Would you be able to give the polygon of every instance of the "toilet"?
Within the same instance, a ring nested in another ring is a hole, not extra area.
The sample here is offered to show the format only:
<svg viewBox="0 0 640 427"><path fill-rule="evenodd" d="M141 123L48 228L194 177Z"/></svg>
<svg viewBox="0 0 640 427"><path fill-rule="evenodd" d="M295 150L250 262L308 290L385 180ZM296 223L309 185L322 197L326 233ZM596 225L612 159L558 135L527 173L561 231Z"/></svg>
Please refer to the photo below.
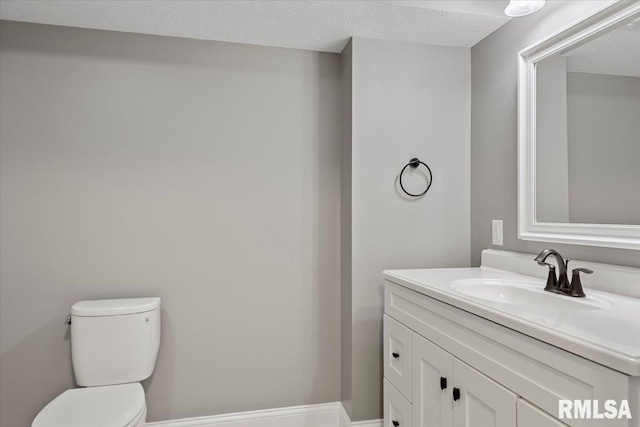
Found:
<svg viewBox="0 0 640 427"><path fill-rule="evenodd" d="M147 411L144 391L140 382L150 376L155 368L160 342L160 297L146 298L82 301L74 304L71 309L71 348L73 367L77 383L81 388L69 389L54 399L40 411L33 422L31 427L137 427L145 425Z"/></svg>

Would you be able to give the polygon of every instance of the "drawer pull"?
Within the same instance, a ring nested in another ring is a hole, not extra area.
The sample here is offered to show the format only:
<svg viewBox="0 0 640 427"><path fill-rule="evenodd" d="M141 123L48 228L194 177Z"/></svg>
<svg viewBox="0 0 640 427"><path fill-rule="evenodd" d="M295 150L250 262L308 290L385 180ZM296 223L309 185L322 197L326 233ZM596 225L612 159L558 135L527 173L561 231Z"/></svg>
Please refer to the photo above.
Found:
<svg viewBox="0 0 640 427"><path fill-rule="evenodd" d="M398 359L400 357L399 353L393 352L392 355L394 358Z"/></svg>
<svg viewBox="0 0 640 427"><path fill-rule="evenodd" d="M440 386L441 390L443 390L447 388L447 379L445 377L441 377L440 380Z"/></svg>
<svg viewBox="0 0 640 427"><path fill-rule="evenodd" d="M400 424L398 421L394 420L392 422L393 426L398 427Z"/></svg>
<svg viewBox="0 0 640 427"><path fill-rule="evenodd" d="M460 389L454 387L453 390L453 400L456 401L460 399Z"/></svg>

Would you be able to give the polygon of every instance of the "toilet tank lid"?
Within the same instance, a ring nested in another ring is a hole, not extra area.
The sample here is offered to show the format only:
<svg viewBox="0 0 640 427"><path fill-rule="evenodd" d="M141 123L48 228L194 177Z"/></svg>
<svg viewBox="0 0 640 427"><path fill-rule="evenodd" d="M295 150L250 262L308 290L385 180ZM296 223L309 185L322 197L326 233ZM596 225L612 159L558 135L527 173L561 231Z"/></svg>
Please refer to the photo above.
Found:
<svg viewBox="0 0 640 427"><path fill-rule="evenodd" d="M84 317L111 316L133 314L147 312L160 308L161 301L159 297L151 297L149 298L115 299L107 300L99 300L81 301L74 304L71 309L71 315L75 316Z"/></svg>

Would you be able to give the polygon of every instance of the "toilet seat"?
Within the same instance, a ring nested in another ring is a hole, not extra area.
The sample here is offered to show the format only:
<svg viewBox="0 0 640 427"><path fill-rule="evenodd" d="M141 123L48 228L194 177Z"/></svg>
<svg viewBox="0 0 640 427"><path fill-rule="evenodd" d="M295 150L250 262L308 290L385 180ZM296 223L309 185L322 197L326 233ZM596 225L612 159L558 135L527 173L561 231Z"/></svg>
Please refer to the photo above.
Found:
<svg viewBox="0 0 640 427"><path fill-rule="evenodd" d="M32 427L138 427L144 425L146 417L146 405L143 387L138 383L71 389L64 392L49 403L46 407L42 409L33 422Z"/></svg>

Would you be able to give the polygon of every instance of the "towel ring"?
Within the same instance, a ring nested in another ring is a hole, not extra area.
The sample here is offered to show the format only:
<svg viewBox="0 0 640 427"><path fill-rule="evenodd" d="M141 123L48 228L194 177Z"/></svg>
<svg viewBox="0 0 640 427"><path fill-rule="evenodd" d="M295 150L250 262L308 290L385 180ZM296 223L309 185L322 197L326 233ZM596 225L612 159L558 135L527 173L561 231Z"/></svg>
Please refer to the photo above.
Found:
<svg viewBox="0 0 640 427"><path fill-rule="evenodd" d="M399 177L399 181L401 189L409 196L414 197L420 197L427 193L430 188L432 184L433 179L432 172L429 166L425 163L421 161L417 158L412 158L402 169ZM421 165L425 166L428 172L428 184L426 189L422 193L418 194L413 194L409 192L404 188L402 180L403 174L408 167L415 169Z"/></svg>

